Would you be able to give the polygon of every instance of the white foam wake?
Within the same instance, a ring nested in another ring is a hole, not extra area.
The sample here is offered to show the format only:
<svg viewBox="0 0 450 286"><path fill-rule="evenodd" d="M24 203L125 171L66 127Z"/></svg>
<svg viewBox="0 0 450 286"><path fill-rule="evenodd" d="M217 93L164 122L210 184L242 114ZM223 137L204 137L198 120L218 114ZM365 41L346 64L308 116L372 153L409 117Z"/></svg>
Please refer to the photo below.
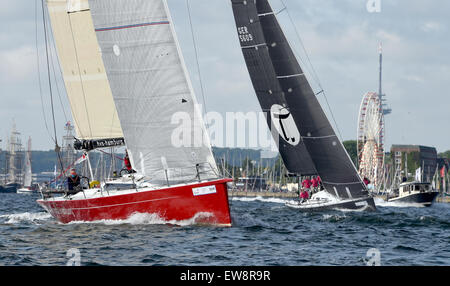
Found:
<svg viewBox="0 0 450 286"><path fill-rule="evenodd" d="M49 213L45 212L33 213L26 212L24 213L14 214L0 215L0 219L4 219L7 220L3 223L10 224L17 224L25 222L30 222L35 223L39 221L51 219L51 215Z"/></svg>
<svg viewBox="0 0 450 286"><path fill-rule="evenodd" d="M340 221L347 218L347 217L344 213L343 215L335 214L323 214L322 216L322 220L325 221L330 221L335 222Z"/></svg>
<svg viewBox="0 0 450 286"><path fill-rule="evenodd" d="M375 197L374 199L376 206L385 207L396 207L401 208L420 207L425 207L421 204L415 203L395 202L397 201L392 202L388 202L381 198Z"/></svg>
<svg viewBox="0 0 450 286"><path fill-rule="evenodd" d="M204 212L200 212L193 217L189 219L183 220L166 220L157 214L142 213L138 213L132 214L129 218L121 220L108 220L86 221L73 221L68 224L93 224L116 225L121 225L125 224L134 225L160 225L167 224L181 226L186 226L198 224L202 221L206 219L212 218L214 216L212 213Z"/></svg>
<svg viewBox="0 0 450 286"><path fill-rule="evenodd" d="M293 200L278 198L271 198L258 196L256 197L232 197L232 201L252 202L256 201L270 203L284 204L287 202L289 202Z"/></svg>

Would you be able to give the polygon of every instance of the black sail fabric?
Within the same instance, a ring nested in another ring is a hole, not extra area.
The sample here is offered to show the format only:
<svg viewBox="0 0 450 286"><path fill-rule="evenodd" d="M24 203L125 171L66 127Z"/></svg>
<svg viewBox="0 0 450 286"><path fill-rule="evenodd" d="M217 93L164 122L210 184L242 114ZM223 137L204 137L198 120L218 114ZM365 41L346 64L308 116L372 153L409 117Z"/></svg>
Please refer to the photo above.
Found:
<svg viewBox="0 0 450 286"><path fill-rule="evenodd" d="M288 105L272 64L267 45L263 35L262 28L259 21L256 7L254 1L247 1L247 5L240 1L232 1L239 38L243 53L252 82L258 99L262 109L267 115L267 123L276 142L285 165L289 172L300 175L313 175L317 174L315 167L306 148L299 135L294 134L290 134L288 129L283 125L283 121L290 116L288 111L285 107ZM271 110L273 106L279 106L279 109L286 110L280 112L274 116L271 116ZM277 132L277 127L281 131Z"/></svg>
<svg viewBox="0 0 450 286"><path fill-rule="evenodd" d="M363 197L368 196L367 190L350 158L335 133L302 70L281 28L271 7L267 0L232 0L237 25L240 36L241 44L251 45L260 44L268 54L272 68L275 73L270 75L270 82L278 82L277 88L282 89L277 91L285 104L284 106L292 116L306 150L312 160L315 169L320 176L327 192L342 199ZM250 62L250 66L258 61L267 63L266 56L259 57L264 53L254 53L254 59ZM259 41L243 43L241 30L248 30L247 36L243 39L255 39ZM269 94L260 93L256 87L261 102L265 101ZM259 72L249 67L250 73ZM273 111L273 107L264 107ZM267 105L274 104L267 100ZM295 133L291 127L290 134ZM279 142L283 141L282 135Z"/></svg>

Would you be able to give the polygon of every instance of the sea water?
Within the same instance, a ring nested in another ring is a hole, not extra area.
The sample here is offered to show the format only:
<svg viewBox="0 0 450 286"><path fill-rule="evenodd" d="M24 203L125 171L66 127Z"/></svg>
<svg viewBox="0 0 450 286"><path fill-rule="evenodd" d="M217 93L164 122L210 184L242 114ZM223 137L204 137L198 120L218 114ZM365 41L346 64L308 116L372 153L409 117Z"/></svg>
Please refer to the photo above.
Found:
<svg viewBox="0 0 450 286"><path fill-rule="evenodd" d="M136 214L126 220L120 221L77 222L68 224L60 224L36 204L37 195L19 194L0 194L0 265L67 265L75 256L80 265L223 265L231 266L254 265L262 266L285 265L450 265L450 205L436 203L430 208L419 208L409 205L386 203L377 199L378 211L373 213L344 211L334 211L315 213L303 213L285 206L286 200L265 198L234 198L230 201L233 227L227 228L200 226L195 224L195 218L190 220L166 222L156 215ZM371 263L376 252L377 263Z"/></svg>

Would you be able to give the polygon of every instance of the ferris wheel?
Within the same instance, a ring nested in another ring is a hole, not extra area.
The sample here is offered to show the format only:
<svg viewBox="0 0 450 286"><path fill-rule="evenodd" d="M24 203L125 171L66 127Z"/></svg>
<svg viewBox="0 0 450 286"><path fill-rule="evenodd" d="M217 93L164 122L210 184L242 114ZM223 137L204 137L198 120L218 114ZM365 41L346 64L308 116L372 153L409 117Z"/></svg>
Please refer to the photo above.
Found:
<svg viewBox="0 0 450 286"><path fill-rule="evenodd" d="M385 154L384 149L384 135L385 129L383 108L380 96L376 93L370 92L364 96L361 106L359 115L358 136L358 149L359 171L361 177L369 179L373 185L375 190L379 190L383 183L384 177L384 158Z"/></svg>

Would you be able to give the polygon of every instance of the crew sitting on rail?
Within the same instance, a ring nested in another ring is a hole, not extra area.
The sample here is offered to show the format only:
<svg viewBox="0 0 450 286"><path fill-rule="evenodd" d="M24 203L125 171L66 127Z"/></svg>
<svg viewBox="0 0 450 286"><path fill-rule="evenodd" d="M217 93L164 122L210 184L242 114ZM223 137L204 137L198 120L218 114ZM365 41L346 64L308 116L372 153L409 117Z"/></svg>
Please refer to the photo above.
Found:
<svg viewBox="0 0 450 286"><path fill-rule="evenodd" d="M308 196L310 191L311 185L311 180L308 178L306 178L306 179L302 181L302 186L304 190L308 192Z"/></svg>
<svg viewBox="0 0 450 286"><path fill-rule="evenodd" d="M318 177L313 177L311 180L312 187L311 192L313 194L319 191L318 186L319 188L319 181Z"/></svg>
<svg viewBox="0 0 450 286"><path fill-rule="evenodd" d="M309 194L307 190L303 189L300 195L300 203L306 202L309 198Z"/></svg>
<svg viewBox="0 0 450 286"><path fill-rule="evenodd" d="M75 169L71 169L70 174L70 175L67 180L68 185L68 189L71 193L72 192L80 186L81 180L77 173Z"/></svg>
<svg viewBox="0 0 450 286"><path fill-rule="evenodd" d="M324 189L321 178L320 176L317 176L317 182L319 187L319 191L325 190Z"/></svg>

